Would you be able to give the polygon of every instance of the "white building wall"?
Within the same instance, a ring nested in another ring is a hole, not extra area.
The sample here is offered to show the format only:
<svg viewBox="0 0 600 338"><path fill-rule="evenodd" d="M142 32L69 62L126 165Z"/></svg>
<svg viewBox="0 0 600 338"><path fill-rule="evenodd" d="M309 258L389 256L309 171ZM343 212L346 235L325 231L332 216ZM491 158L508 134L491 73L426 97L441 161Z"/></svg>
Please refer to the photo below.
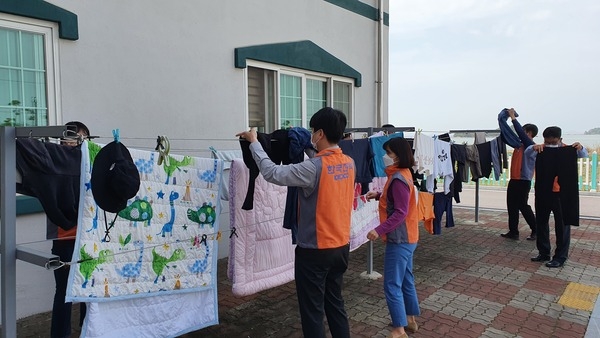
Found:
<svg viewBox="0 0 600 338"><path fill-rule="evenodd" d="M112 129L119 128L122 142L131 148L154 149L157 135L166 135L171 139L171 153L209 157L208 146L220 149L240 149L234 134L247 128L245 70L234 68L234 48L306 40L310 40L362 74L362 87L355 87L353 127L374 127L376 102L376 46L377 22L322 0L282 1L236 1L232 0L208 1L183 0L173 1L143 0L53 0L48 2L75 13L78 17L79 39L75 41L60 39L59 46L60 107L59 124L75 119L86 123L94 135L102 136L96 142L105 143L111 142ZM53 272L18 261L17 284L17 318L51 310L54 288ZM45 217L38 215L18 217L18 243L37 241L45 239ZM384 42L384 122L387 115L387 42ZM229 229L228 206L225 202L220 222L221 229ZM220 241L219 258L228 255L228 234ZM39 250L50 251L50 242L39 244ZM363 1L376 8L378 1ZM384 41L388 41L387 26L384 26Z"/></svg>
<svg viewBox="0 0 600 338"><path fill-rule="evenodd" d="M16 272L17 318L22 318L31 315L51 310L55 288L54 276L52 271L23 261L17 261ZM51 249L51 241L45 241L46 231L46 220L44 214L37 214L33 215L21 216L17 218L16 231L16 243L32 249L50 253Z"/></svg>
<svg viewBox="0 0 600 338"><path fill-rule="evenodd" d="M79 41L60 40L60 63L62 102L62 122L78 118L88 124L93 134L109 137L113 128L120 128L122 137L140 139L126 142L130 146L151 148L157 135L167 135L173 139L195 139L189 142L177 141L172 143L172 151L206 156L207 143L196 139L210 139L213 145L219 140L235 148L234 134L247 127L244 69L234 68L234 49L239 47L304 40L312 41L362 74L362 87L355 88L355 126L372 126L375 122L375 66L377 22L322 0L286 1L223 1L201 2L191 0L173 2L142 0L124 2L115 0L57 0L51 2L77 14L79 22Z"/></svg>

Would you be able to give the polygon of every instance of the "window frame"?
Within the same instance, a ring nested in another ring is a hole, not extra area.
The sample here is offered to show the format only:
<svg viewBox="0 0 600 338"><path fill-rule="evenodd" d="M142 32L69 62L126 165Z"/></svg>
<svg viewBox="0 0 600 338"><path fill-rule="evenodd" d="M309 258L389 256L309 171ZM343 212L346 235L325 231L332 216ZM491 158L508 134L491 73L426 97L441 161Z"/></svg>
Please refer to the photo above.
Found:
<svg viewBox="0 0 600 338"><path fill-rule="evenodd" d="M45 80L46 84L46 100L48 119L48 125L56 125L60 122L61 102L60 104L59 49L59 28L57 23L0 13L0 28L22 31L35 34L43 35L44 49Z"/></svg>
<svg viewBox="0 0 600 338"><path fill-rule="evenodd" d="M250 67L268 70L275 73L274 79L275 103L276 110L275 115L276 125L273 130L279 129L281 125L280 78L280 74L301 77L302 103L302 120L308 129L306 94L307 96L306 79L322 81L326 83L327 106L333 106L334 82L348 83L350 90L349 96L350 102L350 111L345 111L348 121L348 127L352 127L354 119L355 93L354 79L335 75L322 73L280 65L248 59L247 64L244 70L245 111L245 119L249 122L248 99L248 68ZM265 116L265 122L269 118Z"/></svg>

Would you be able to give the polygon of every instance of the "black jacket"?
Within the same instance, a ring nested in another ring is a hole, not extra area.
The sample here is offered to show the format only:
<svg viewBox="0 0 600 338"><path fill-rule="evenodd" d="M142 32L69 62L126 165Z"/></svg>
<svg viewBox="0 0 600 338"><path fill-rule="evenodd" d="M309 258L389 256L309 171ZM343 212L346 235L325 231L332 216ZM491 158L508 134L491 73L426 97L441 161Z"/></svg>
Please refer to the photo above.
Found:
<svg viewBox="0 0 600 338"><path fill-rule="evenodd" d="M17 192L26 195L38 198L48 218L53 222L65 230L69 230L77 225L80 184L81 148L43 142L35 139L16 139L16 159L17 169L22 177L22 183L17 184Z"/></svg>

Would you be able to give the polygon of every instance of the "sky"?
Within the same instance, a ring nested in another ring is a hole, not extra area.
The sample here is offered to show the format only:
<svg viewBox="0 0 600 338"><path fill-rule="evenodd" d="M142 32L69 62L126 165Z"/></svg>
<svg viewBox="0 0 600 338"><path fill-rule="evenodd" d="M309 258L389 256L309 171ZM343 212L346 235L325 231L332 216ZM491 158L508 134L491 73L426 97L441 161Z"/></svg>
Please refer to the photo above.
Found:
<svg viewBox="0 0 600 338"><path fill-rule="evenodd" d="M600 0L390 0L389 49L389 122L397 126L417 127L425 131L440 131L468 129L496 129L498 112L505 107L513 107L520 114L520 123L535 123L541 130L554 124L563 128L563 133L580 133L600 126Z"/></svg>

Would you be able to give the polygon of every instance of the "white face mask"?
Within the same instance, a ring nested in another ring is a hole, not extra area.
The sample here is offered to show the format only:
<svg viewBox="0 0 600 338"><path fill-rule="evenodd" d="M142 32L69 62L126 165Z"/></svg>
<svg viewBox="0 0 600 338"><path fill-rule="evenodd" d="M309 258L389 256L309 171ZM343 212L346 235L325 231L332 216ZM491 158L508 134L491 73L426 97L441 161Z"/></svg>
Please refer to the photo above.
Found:
<svg viewBox="0 0 600 338"><path fill-rule="evenodd" d="M318 151L319 151L317 147L317 143L321 140L320 139L316 141L313 141L312 135L313 137L314 135L315 134L311 135L311 144L314 149Z"/></svg>
<svg viewBox="0 0 600 338"><path fill-rule="evenodd" d="M383 160L385 167L387 167L394 164L395 160L390 157L386 154L382 157L383 159Z"/></svg>

